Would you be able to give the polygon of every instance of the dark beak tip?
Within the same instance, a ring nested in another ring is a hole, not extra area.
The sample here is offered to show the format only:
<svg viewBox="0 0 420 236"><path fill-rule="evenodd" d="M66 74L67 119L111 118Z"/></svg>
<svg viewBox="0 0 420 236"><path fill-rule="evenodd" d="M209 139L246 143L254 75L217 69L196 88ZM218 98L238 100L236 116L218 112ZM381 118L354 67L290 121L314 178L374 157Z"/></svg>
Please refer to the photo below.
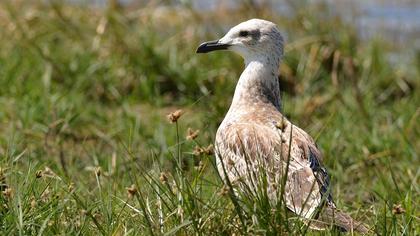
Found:
<svg viewBox="0 0 420 236"><path fill-rule="evenodd" d="M196 53L203 53L203 51L201 45L198 47L197 46Z"/></svg>
<svg viewBox="0 0 420 236"><path fill-rule="evenodd" d="M206 53L217 50L224 50L228 48L230 46L226 44L222 44L217 41L219 40L214 40L216 41L212 41L201 43L196 50L196 53Z"/></svg>
<svg viewBox="0 0 420 236"><path fill-rule="evenodd" d="M197 46L196 53L206 53L209 51L207 50L206 50L208 43L209 42L203 42L205 43L201 43L198 47Z"/></svg>

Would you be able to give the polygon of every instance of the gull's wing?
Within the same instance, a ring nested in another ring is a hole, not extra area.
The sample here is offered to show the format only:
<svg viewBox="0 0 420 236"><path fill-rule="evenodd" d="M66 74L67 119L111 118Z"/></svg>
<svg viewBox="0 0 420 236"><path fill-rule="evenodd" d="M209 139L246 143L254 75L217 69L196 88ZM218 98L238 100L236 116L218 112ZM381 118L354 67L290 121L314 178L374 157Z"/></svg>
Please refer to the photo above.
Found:
<svg viewBox="0 0 420 236"><path fill-rule="evenodd" d="M329 175L327 171L322 165L319 156L317 156L318 150L311 147L310 146L309 154L310 168L311 168L320 187L320 192L322 196L326 201L329 204L334 206L334 204L331 193L330 184L330 179Z"/></svg>
<svg viewBox="0 0 420 236"><path fill-rule="evenodd" d="M299 128L286 121L289 124L283 129L277 129L275 126L245 122L241 123L236 123L220 127L216 136L216 150L218 170L221 176L225 178L223 166L231 182L241 182L247 186L241 188L255 193L259 182L258 178L262 174L266 176L268 181L268 192L272 200L277 201L277 195L276 190L280 189L283 177L287 177L284 195L284 200L289 209L306 218L312 217L321 204L323 199L333 204L331 196L329 192L329 178L328 174L321 164L322 157L311 137ZM287 168L287 176L284 175ZM264 173L260 172L264 169Z"/></svg>

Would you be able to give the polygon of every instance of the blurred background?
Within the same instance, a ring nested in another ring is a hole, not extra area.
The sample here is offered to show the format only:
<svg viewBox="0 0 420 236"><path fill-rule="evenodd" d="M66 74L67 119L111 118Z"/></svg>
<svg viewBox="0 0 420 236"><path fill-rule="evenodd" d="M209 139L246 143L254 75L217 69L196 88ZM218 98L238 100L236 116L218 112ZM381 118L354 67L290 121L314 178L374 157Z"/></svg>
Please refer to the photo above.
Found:
<svg viewBox="0 0 420 236"><path fill-rule="evenodd" d="M269 1L259 0L205 1L75 0L1 0L0 5L0 157L0 178L24 193L29 190L25 177L47 167L68 182L73 182L87 202L96 201L97 179L92 178L92 170L101 166L110 192L117 196L122 196L133 181L126 174L133 170L133 162L146 167L172 168L167 156L176 151L181 141L185 166L197 166L201 160L193 153L196 143L184 139L188 128L201 131L195 141L204 146L212 144L215 133L229 106L236 82L243 68L242 58L226 51L198 56L194 51L200 42L221 38L230 27L250 18L263 18L276 23L286 38L285 56L279 71L285 115L315 138L324 154L324 162L333 177L334 191L338 197L338 203L352 209L365 208L370 222L382 229L410 227L418 207L407 208L419 200L418 180L419 176L420 122L420 2L416 0L371 0L367 1L297 0ZM381 217L395 219L392 207L401 203L407 210L407 217L388 225ZM181 108L184 113L176 127L167 121L167 114ZM210 167L208 174L212 179L215 173ZM381 215L384 204L386 211Z"/></svg>
<svg viewBox="0 0 420 236"><path fill-rule="evenodd" d="M195 49L200 42L221 37L229 28L246 19L258 17L274 21L284 33L287 41L285 58L281 68L281 85L285 103L285 113L305 127L318 132L324 124L321 120L346 107L353 117L361 115L362 122L375 123L372 117L387 120L384 116L391 115L393 121L397 115L413 117L418 105L418 93L420 62L420 2L379 0L363 1L323 1L319 0L279 1L160 1L110 0L22 1L2 1L0 8L0 68L1 138L3 152L11 137L19 136L18 141L26 143L42 153L56 149L57 143L44 147L44 136L52 132L60 145L76 145L80 141L86 142L102 137L105 146L115 141L113 137L125 137L133 123L145 126L133 133L139 136L137 146L151 145L160 150L166 147L164 115L169 110L181 107L191 111L191 122L198 121L197 125L208 131L206 142L210 142L229 105L236 81L243 67L241 59L231 53L216 53L209 55L195 55ZM407 100L407 110L399 103ZM402 110L392 112L391 107Z"/></svg>
<svg viewBox="0 0 420 236"><path fill-rule="evenodd" d="M253 0L243 1L235 0L225 1L219 0L207 1L203 0L187 1L162 1L168 4L179 6L186 5L198 11L216 11L221 8L226 8L234 9L245 3L255 7L269 6L274 13L284 16L293 17L298 9L295 9L310 4L325 4L327 12L322 13L331 16L338 16L354 26L363 39L385 36L389 41L403 43L407 41L419 48L418 43L420 8L420 2L415 0L405 0L401 1L389 0L341 0L337 1L325 0L300 0L296 1L284 0L275 1L271 0ZM138 7L147 4L148 1L124 0L109 1L105 0L97 0L86 3L102 7L108 4L118 5L128 7ZM69 0L69 2L83 4L87 1Z"/></svg>

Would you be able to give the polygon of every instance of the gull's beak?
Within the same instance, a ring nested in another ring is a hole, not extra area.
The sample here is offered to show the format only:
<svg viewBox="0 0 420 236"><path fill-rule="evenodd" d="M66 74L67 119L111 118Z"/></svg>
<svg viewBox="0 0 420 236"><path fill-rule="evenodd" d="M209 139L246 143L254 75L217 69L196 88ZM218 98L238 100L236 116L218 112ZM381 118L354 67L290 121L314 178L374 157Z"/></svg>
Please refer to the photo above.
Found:
<svg viewBox="0 0 420 236"><path fill-rule="evenodd" d="M220 43L220 40L215 40L213 41L205 42L199 45L199 46L196 51L196 53L206 53L217 50L226 50L231 45L224 43Z"/></svg>

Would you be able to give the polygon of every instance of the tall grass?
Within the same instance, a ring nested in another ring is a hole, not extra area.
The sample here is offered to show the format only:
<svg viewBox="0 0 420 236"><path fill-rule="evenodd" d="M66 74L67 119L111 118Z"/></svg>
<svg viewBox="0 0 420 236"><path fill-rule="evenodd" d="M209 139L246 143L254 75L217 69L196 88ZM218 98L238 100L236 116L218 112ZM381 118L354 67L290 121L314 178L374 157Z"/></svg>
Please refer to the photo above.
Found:
<svg viewBox="0 0 420 236"><path fill-rule="evenodd" d="M222 183L214 167L215 161L210 148L215 132L227 109L236 81L242 69L241 58L228 53L197 56L193 53L199 42L220 37L228 27L251 17L262 17L277 23L287 36L286 54L281 69L281 86L285 113L294 123L308 131L317 141L324 154L324 162L332 176L333 195L340 208L369 224L378 235L419 235L419 175L420 127L417 121L420 115L419 76L419 61L414 61L409 65L391 65L386 56L394 48L382 41L361 41L352 27L336 18L319 16L325 12L322 5L301 5L293 17L287 18L274 13L268 7L254 8L246 2L237 9L220 8L218 12L198 12L188 7L178 8L164 7L154 2L138 8L99 8L54 2L1 1L0 7L0 232L5 235L52 234L159 235L222 234L340 234L334 231L313 232L285 210L270 212L267 204L233 194L232 189ZM169 123L165 115L179 108L183 108L183 116L175 123ZM200 131L196 139L186 138L188 128Z"/></svg>

